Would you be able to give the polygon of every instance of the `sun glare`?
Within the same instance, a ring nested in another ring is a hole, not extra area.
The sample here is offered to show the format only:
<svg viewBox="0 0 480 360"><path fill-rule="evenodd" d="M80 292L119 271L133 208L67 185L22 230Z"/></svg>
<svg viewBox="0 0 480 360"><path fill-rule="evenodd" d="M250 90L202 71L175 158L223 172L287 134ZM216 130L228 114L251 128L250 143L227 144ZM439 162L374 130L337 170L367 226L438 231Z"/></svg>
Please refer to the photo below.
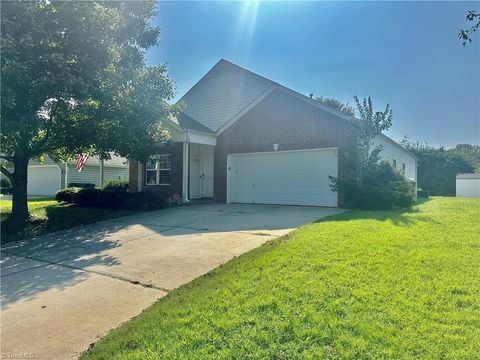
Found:
<svg viewBox="0 0 480 360"><path fill-rule="evenodd" d="M235 39L233 43L236 51L241 52L244 61L248 60L250 52L251 44L255 30L256 20L259 5L259 1L244 1L237 23L235 34Z"/></svg>

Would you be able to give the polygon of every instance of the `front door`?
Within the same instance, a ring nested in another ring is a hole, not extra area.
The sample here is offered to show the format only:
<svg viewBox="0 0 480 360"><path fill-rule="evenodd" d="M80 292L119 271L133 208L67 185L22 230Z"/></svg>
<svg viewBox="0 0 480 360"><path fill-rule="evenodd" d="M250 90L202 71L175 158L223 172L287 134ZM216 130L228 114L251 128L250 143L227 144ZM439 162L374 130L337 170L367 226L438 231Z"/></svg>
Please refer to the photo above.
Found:
<svg viewBox="0 0 480 360"><path fill-rule="evenodd" d="M201 195L202 198L209 198L213 197L213 178L214 158L213 154L203 153L200 160Z"/></svg>

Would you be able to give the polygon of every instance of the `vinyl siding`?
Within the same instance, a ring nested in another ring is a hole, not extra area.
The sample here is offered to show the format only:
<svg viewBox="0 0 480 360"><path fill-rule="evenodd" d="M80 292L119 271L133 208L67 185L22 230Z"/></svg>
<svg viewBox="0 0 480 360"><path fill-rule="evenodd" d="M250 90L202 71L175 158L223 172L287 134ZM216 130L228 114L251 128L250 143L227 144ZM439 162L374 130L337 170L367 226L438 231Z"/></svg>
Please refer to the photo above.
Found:
<svg viewBox="0 0 480 360"><path fill-rule="evenodd" d="M127 179L128 181L129 172L128 168L104 167L104 181L105 183L110 180L123 179Z"/></svg>
<svg viewBox="0 0 480 360"><path fill-rule="evenodd" d="M220 62L194 88L181 99L186 106L184 112L198 122L212 130L216 131L229 120L255 99L267 90L273 83L266 79L254 75L248 74L232 65L224 62Z"/></svg>
<svg viewBox="0 0 480 360"><path fill-rule="evenodd" d="M68 164L68 180L67 185L71 183L94 183L96 188L100 188L100 167L98 166L85 165L82 172L80 173L76 171L76 165L72 164ZM104 182L114 179L123 178L128 179L128 168L108 167L104 167Z"/></svg>
<svg viewBox="0 0 480 360"><path fill-rule="evenodd" d="M415 157L411 154L402 148L400 145L392 143L392 141L388 139L383 136L377 136L373 142L375 146L381 145L383 147L380 153L380 157L393 163L394 158L396 161L396 167L401 170L402 168L402 164L405 163L405 176L411 180L416 181L416 166Z"/></svg>

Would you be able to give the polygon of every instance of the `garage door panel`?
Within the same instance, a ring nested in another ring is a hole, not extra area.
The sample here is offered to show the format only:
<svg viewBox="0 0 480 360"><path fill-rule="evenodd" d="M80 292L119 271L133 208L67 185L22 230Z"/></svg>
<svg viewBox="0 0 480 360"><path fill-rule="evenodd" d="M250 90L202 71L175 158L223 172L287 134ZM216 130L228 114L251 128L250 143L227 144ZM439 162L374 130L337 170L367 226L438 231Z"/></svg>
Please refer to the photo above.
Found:
<svg viewBox="0 0 480 360"><path fill-rule="evenodd" d="M302 205L325 206L337 206L337 195L330 190L330 184L329 175L337 177L338 160L335 149L315 149L315 150L246 154L229 155L229 190L231 202Z"/></svg>
<svg viewBox="0 0 480 360"><path fill-rule="evenodd" d="M30 195L54 195L61 187L61 180L60 178L61 174L60 169L56 166L41 166L37 167L28 167L28 174L27 193Z"/></svg>

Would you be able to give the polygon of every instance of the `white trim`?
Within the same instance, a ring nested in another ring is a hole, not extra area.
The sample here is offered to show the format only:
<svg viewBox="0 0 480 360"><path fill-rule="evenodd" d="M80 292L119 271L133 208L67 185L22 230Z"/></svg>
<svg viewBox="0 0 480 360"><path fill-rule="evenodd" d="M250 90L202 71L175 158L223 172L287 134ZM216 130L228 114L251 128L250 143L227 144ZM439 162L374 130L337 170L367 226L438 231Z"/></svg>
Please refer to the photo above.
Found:
<svg viewBox="0 0 480 360"><path fill-rule="evenodd" d="M189 202L188 194L189 174L189 149L190 145L188 139L188 131L187 133L187 137L186 141L183 142L183 161L182 165L183 169L182 174L182 201L185 203Z"/></svg>
<svg viewBox="0 0 480 360"><path fill-rule="evenodd" d="M234 156L252 155L261 154L275 154L291 152L300 152L313 151L326 150L324 151L333 150L337 150L337 159L338 157L338 147L329 147L325 148L320 148L298 149L291 150L269 151L260 152L240 153L231 153L227 154L227 181L226 192L227 190L226 199L226 203L231 203L230 184L230 171L231 157ZM337 161L337 177L338 175L338 159ZM336 206L338 208L338 202Z"/></svg>
<svg viewBox="0 0 480 360"><path fill-rule="evenodd" d="M154 163L155 167L154 169L150 169L145 166L145 176L144 178L146 187L147 186L159 186L157 185L170 186L171 184L171 177L169 183L160 183L160 172L168 170L169 172L170 177L171 175L171 154L169 153L165 153L167 154L163 154L153 155L157 157L157 158ZM156 182L152 184L153 183L147 183L147 177L148 179L147 173L150 171L155 171L156 173ZM160 163L160 157L168 157L169 161L169 167L167 168L161 168Z"/></svg>
<svg viewBox="0 0 480 360"><path fill-rule="evenodd" d="M31 167L58 167L58 165L56 164L51 164L49 165L28 165L29 169Z"/></svg>
<svg viewBox="0 0 480 360"><path fill-rule="evenodd" d="M195 143L207 145L211 145L215 146L217 142L216 141L216 135L214 134L210 134L193 130L186 130L187 137L187 141L191 143Z"/></svg>
<svg viewBox="0 0 480 360"><path fill-rule="evenodd" d="M323 148L314 148L298 149L288 150L268 151L263 151L244 153L230 153L226 155L228 156L232 155L237 156L243 155L262 154L277 153L298 152L310 151L319 150L338 150L338 147L327 147Z"/></svg>
<svg viewBox="0 0 480 360"><path fill-rule="evenodd" d="M268 88L265 92L256 98L245 107L238 113L219 128L216 133L219 135L224 132L224 131L238 120L249 111L263 100L274 91L277 87L276 85L272 85L272 86Z"/></svg>
<svg viewBox="0 0 480 360"><path fill-rule="evenodd" d="M61 165L56 164L57 168L58 166L59 172L59 186L61 191L62 188L61 184L62 180L62 172L60 166Z"/></svg>

